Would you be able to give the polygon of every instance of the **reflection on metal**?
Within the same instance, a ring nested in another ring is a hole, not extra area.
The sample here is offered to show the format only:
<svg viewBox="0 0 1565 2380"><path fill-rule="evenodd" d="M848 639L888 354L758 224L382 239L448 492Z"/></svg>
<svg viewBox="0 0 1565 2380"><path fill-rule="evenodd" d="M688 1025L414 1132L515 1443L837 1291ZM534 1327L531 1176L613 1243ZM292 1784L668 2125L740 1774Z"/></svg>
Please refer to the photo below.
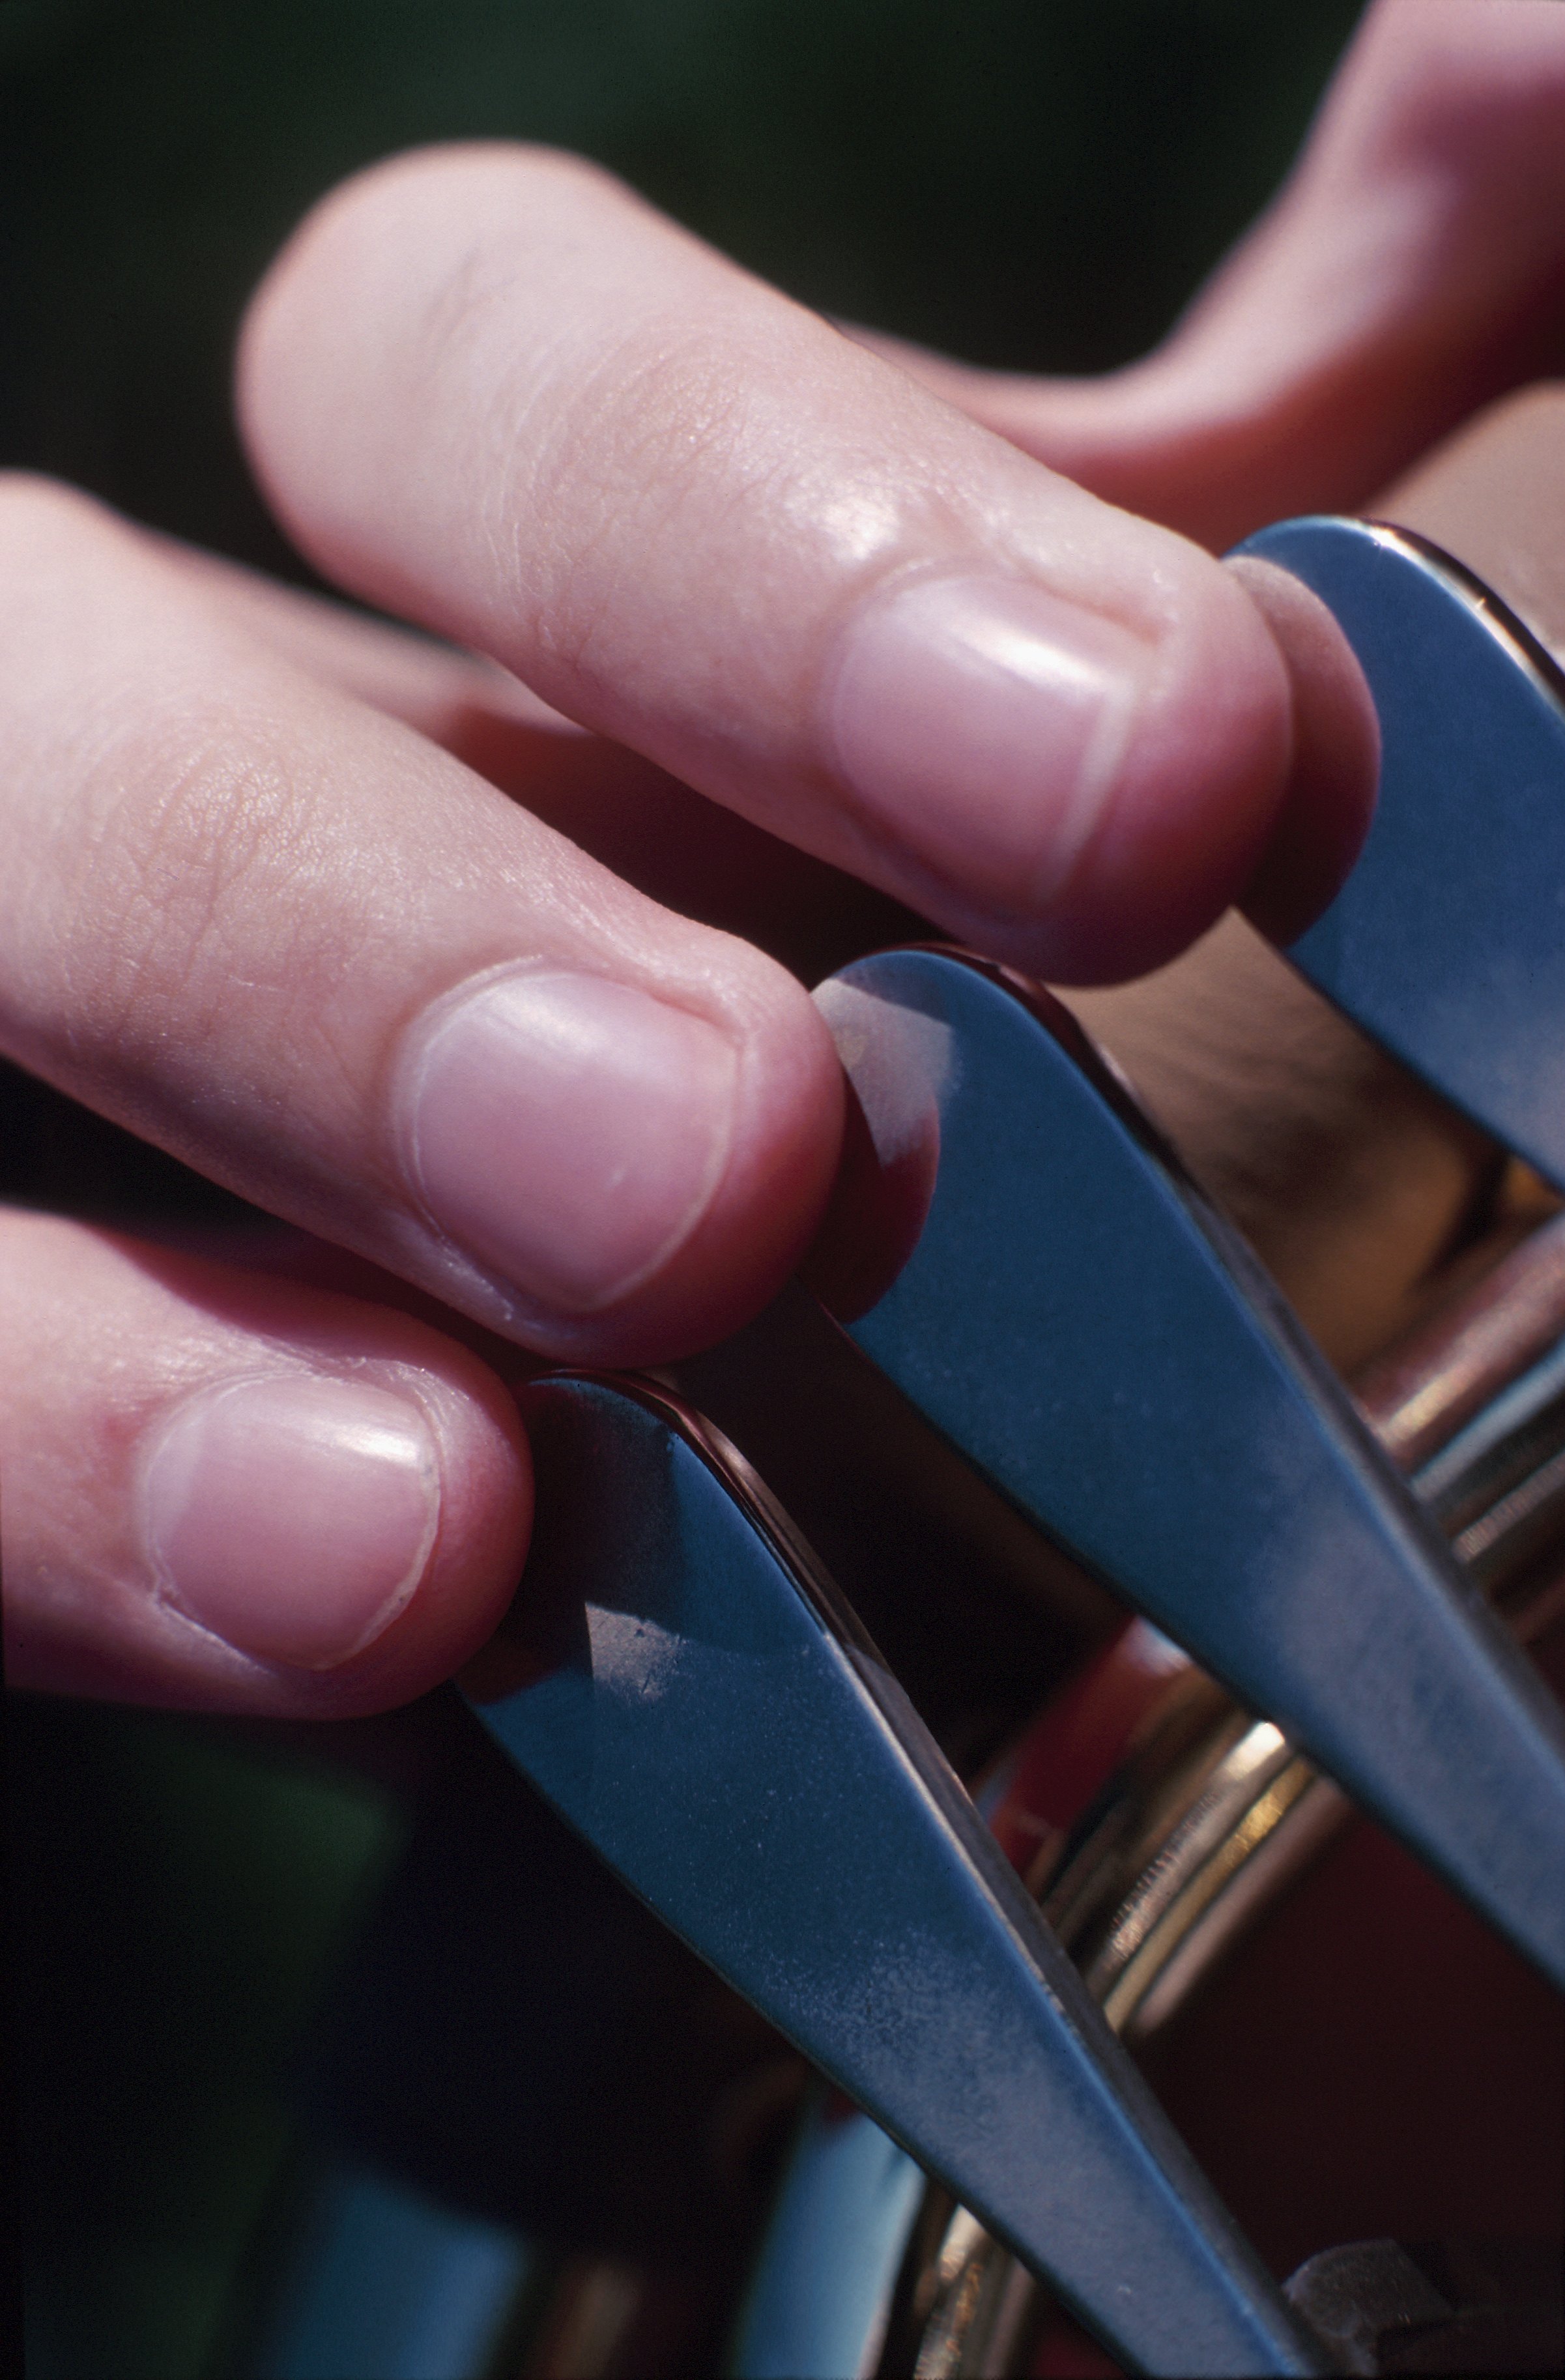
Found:
<svg viewBox="0 0 1565 2380"><path fill-rule="evenodd" d="M1129 1756L1074 1828L1033 1827L1027 1881L1114 2033L1142 2042L1166 2023L1337 1827L1347 1804L1291 1739L1299 1735L1547 1961L1559 1901L1544 1831L1523 1839L1552 1791L1547 1756L1526 1778L1527 1751L1479 1830L1452 1856L1474 1796L1447 1721L1387 1799L1377 1743L1457 1682L1468 1697L1467 1744L1505 1755L1558 1732L1419 1524L1259 1281L1062 1017L1009 978L943 953L910 952L863 964L825 990L870 1140L890 1269L845 1274L835 1305L860 1345L985 1472L1284 1723L1251 1717L1187 1663L1163 1682ZM1546 1563L1565 1523L1565 1224L1552 1223L1506 1257L1487 1281L1361 1383L1363 1405L1434 1523L1523 1636L1560 1606ZM887 2305L897 2223L881 2223L831 2354L857 2328L860 2355L888 2374L976 2374L1022 2369L1047 2297L977 2214L931 2185ZM674 1672L637 1628L602 1633L602 1668L657 1704ZM783 2370L763 2324L741 2342L740 2373ZM928 2101L899 2131L951 2180L952 2159L929 2153ZM1043 1446L1055 1464L1044 1496L1030 1467ZM1128 2353L1113 2313L1098 2306L1097 2325ZM1365 1596L1397 1573L1401 1602ZM870 2146L867 2119L853 2118L855 2153Z"/></svg>
<svg viewBox="0 0 1565 2380"><path fill-rule="evenodd" d="M812 2375L855 2375L875 2361L883 2343L892 2283L926 2188L924 2173L876 2124L819 2083L807 2106L758 2257L748 2280L734 2334L731 2370L745 2380L812 2380Z"/></svg>
<svg viewBox="0 0 1565 2380"><path fill-rule="evenodd" d="M1267 1722L1249 1721L1192 1667L1171 1681L1134 1753L1096 1799L1081 1828L1031 1880L1113 2028L1131 2043L1146 2043L1207 1980L1225 1953L1274 1903L1348 1815L1348 1802ZM1487 1548L1486 1587L1523 1642L1549 1626L1565 1601L1565 1335L1539 1354L1535 1315L1559 1287L1560 1225L1549 1223L1365 1378L1360 1393L1384 1442L1422 1458L1414 1488L1459 1536ZM900 2361L879 2367L889 2374L913 2369L924 2380L968 2380L1025 2370L1026 2345L1048 2313L1048 2298L973 2217L931 2186L896 2285L888 2335L899 2342ZM1489 1402L1474 1415L1466 1390L1474 1344L1485 1345ZM1429 1433L1429 1415L1444 1415L1447 1443ZM1506 1517L1525 1510L1525 1528Z"/></svg>
<svg viewBox="0 0 1565 2380"><path fill-rule="evenodd" d="M1028 2275L1012 2260L992 2252L993 2244L967 2211L959 2207L951 2215L936 2254L924 2279L924 2327L913 2369L916 2380L944 2380L962 2370L967 2340L981 2334L989 2342L990 2353L1003 2353L1018 2335L1021 2320L1030 2310L1037 2290Z"/></svg>
<svg viewBox="0 0 1565 2380"><path fill-rule="evenodd" d="M1135 2367L1154 2373L1306 2373L1316 2356L1157 2105L918 1719L786 1520L731 1447L675 1401L649 1386L563 1375L528 1392L528 1420L539 1458L540 1504L528 1573L528 1633L506 1677L503 1633L475 1698L487 1727L525 1774L668 1924L1061 2291Z"/></svg>
<svg viewBox="0 0 1565 2380"><path fill-rule="evenodd" d="M517 2380L597 2380L597 2375L622 2372L628 2379L632 2369L624 2360L623 2351L643 2309L648 2291L645 2275L636 2268L602 2259L572 2259L555 2277L539 2329L528 2341Z"/></svg>
<svg viewBox="0 0 1565 2380"><path fill-rule="evenodd" d="M519 2234L441 2204L400 2180L341 2156L319 2178L309 2216L308 2247L297 2254L294 2271L254 2358L250 2380L360 2380L371 2371L378 2380L463 2380L489 2369L504 2345L515 2306L536 2279L539 2253Z"/></svg>
<svg viewBox="0 0 1565 2380"><path fill-rule="evenodd" d="M1250 1719L1143 1621L1134 1624L1121 1648L1138 1664L1145 1689L1133 1750L1074 1829L1013 1822L1012 1851L1126 2040L1147 2040L1203 1985L1228 1948L1269 1909L1346 1814L1342 1797L1289 1748L1270 1723ZM1049 2301L1026 2270L866 2118L838 2107L809 2118L754 2281L730 2370L748 2380L867 2373L954 2376L1021 2372ZM1416 1487L1451 1527L1489 1530L1499 1566L1490 1581L1497 1605L1524 1638L1559 1609L1565 1503L1559 1460L1565 1448L1560 1354L1546 1325L1559 1286L1561 1227L1547 1224L1364 1377L1359 1395L1381 1440L1418 1464ZM629 2371L605 2326L570 2315L568 2367L552 2354L516 2366L529 2374L570 2371L573 2380ZM1525 1503L1535 1536L1498 1527L1505 1507ZM1003 1800L1003 1776L978 1796L986 1811ZM565 2291L573 2304L591 2276L586 2267Z"/></svg>
<svg viewBox="0 0 1565 2380"><path fill-rule="evenodd" d="M1297 576L1331 608L1362 664L1379 714L1382 752L1379 798L1364 851L1339 896L1288 953L1308 978L1377 1040L1559 1186L1565 1184L1565 679L1551 657L1490 590L1440 550L1405 529L1319 516L1267 528L1239 550Z"/></svg>
<svg viewBox="0 0 1565 2380"><path fill-rule="evenodd" d="M1343 1797L1303 1761L1294 1758L1233 1827L1209 1860L1187 1881L1148 1940L1104 1994L1105 2011L1115 2029L1140 2039L1168 2017L1252 1911L1257 1888L1275 1886L1280 1867L1292 1868L1298 1856L1313 1851L1344 1809ZM1258 1853L1283 1849L1282 1823L1292 1817L1296 1821L1286 1840L1287 1860L1262 1871ZM1253 1889L1243 1897L1236 1887L1241 1880Z"/></svg>
<svg viewBox="0 0 1565 2380"><path fill-rule="evenodd" d="M1117 1912L1107 1941L1090 1961L1088 1981L1115 2030L1122 2031L1147 1990L1196 1923L1299 1798L1312 1774L1268 1723L1261 1723L1247 1733L1218 1770L1185 1827L1176 1833ZM1235 1821L1231 1805L1234 1798L1253 1792L1258 1769L1271 1779Z"/></svg>
<svg viewBox="0 0 1565 2380"><path fill-rule="evenodd" d="M1418 1494L1450 1536L1461 1559L1486 1588L1515 1572L1549 1540L1553 1516L1565 1485L1565 1348L1551 1351L1420 1470L1414 1482Z"/></svg>
<svg viewBox="0 0 1565 2380"><path fill-rule="evenodd" d="M894 1185L916 1170L922 1226L892 1276L864 1287L843 1320L859 1347L992 1483L1306 1754L1442 1874L1556 1981L1565 1981L1565 1731L1557 1707L1464 1578L1268 1281L1059 1004L1014 977L953 952L902 949L855 964L817 992L861 1102L874 1157ZM909 1033L909 1011L939 1032Z"/></svg>
<svg viewBox="0 0 1565 2380"><path fill-rule="evenodd" d="M1478 1291L1442 1307L1370 1364L1356 1382L1356 1394L1387 1452L1401 1471L1413 1475L1530 1366L1548 1354L1565 1333L1565 1216L1554 1215L1506 1251L1485 1273Z"/></svg>

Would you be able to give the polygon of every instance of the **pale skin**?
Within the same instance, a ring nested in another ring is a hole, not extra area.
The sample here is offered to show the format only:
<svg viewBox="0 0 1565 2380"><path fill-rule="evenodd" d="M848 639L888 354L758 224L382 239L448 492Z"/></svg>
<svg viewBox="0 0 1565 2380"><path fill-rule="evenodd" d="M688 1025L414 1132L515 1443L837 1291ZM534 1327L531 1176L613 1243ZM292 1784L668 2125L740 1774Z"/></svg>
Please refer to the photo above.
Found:
<svg viewBox="0 0 1565 2380"><path fill-rule="evenodd" d="M1565 8L1556 0L1377 0L1290 185L1155 357L1094 384L993 376L831 328L722 261L586 163L522 148L444 149L390 161L323 200L261 285L239 347L238 411L257 472L283 525L341 589L472 652L416 640L162 542L60 486L15 479L0 489L0 1048L308 1234L288 1274L157 1250L55 1218L0 1215L0 1475L8 1674L12 1683L244 1713L344 1715L390 1706L448 1675L491 1632L523 1567L531 1496L527 1451L494 1361L660 1362L712 1340L760 1307L808 1245L833 1179L843 1096L832 1046L797 974L896 934L904 905L954 937L1063 984L1109 985L1169 963L1237 903L1273 935L1302 925L1352 863L1374 783L1374 722L1351 654L1310 601L1207 551L1285 512L1355 507L1481 405L1565 358ZM1386 1264L1414 1280L1471 1195L1486 1153L1413 1101L1396 1148L1413 1152ZM1134 991L1087 995L1095 1028L1133 1044L1195 1162L1225 1163L1220 1104L1159 1050ZM1303 1045L1264 958L1232 1031L1246 1097L1265 1099L1268 1002L1285 1075ZM1309 1097L1344 1144L1382 1099L1357 1050L1327 1039ZM1248 1222L1308 1209L1321 1143L1302 1130Z"/></svg>

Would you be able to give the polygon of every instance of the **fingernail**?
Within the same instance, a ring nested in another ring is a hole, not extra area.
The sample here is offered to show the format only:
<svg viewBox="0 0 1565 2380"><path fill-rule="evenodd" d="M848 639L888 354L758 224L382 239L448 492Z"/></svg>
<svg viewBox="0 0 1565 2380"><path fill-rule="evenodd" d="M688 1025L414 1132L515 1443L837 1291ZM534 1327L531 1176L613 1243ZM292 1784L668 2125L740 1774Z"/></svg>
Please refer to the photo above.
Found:
<svg viewBox="0 0 1565 2380"><path fill-rule="evenodd" d="M732 1134L738 1053L713 1025L637 989L591 974L516 970L464 988L437 1009L411 1068L406 1123L411 1166L430 1213L445 1235L550 1312L591 1313L621 1300L674 1252L705 1209L723 1169Z"/></svg>
<svg viewBox="0 0 1565 2380"><path fill-rule="evenodd" d="M420 1410L408 1399L364 1382L302 1374L237 1381L206 1392L177 1408L151 1453L143 1486L145 1526L152 1564L170 1601L230 1645L268 1659L312 1670L331 1669L373 1642L406 1603L427 1565L439 1517L439 1464L433 1439Z"/></svg>
<svg viewBox="0 0 1565 2380"><path fill-rule="evenodd" d="M1062 885L1110 795L1153 653L1129 630L1029 583L977 575L903 582L849 621L829 691L830 731L840 772L867 812L966 895L1006 914L1037 910Z"/></svg>

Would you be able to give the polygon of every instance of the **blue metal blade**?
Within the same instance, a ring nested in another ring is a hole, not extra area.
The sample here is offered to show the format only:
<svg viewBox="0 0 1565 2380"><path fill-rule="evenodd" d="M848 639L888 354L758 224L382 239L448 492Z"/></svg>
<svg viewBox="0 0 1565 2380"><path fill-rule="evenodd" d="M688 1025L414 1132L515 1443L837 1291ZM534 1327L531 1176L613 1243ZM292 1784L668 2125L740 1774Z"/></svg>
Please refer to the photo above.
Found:
<svg viewBox="0 0 1565 2380"><path fill-rule="evenodd" d="M1287 569L1316 592L1337 616L1365 671L1379 714L1383 755L1377 807L1365 849L1341 894L1287 954L1327 997L1451 1101L1565 1188L1565 678L1523 627L1458 565L1410 533L1346 519L1303 518L1267 528L1237 550Z"/></svg>
<svg viewBox="0 0 1565 2380"><path fill-rule="evenodd" d="M1558 1708L1396 1476L1247 1251L1206 1203L1057 1002L961 954L910 949L855 963L817 992L869 1125L906 1257L867 1310L841 1312L853 1338L928 1417L1025 1512L1268 1717L1463 1892L1557 1981L1565 1981L1565 1732ZM904 1210L914 1190L927 1205L920 1230Z"/></svg>
<svg viewBox="0 0 1565 2380"><path fill-rule="evenodd" d="M1314 2351L1152 2099L921 1725L789 1525L731 1449L661 1392L622 1382L561 1377L528 1393L528 1420L539 1459L540 1503L522 1606L528 1643L546 1642L545 1664L484 1691L479 1715L520 1768L644 1900L1028 2262L1050 2278L1119 2354L1150 2373L1300 2373L1318 2369Z"/></svg>

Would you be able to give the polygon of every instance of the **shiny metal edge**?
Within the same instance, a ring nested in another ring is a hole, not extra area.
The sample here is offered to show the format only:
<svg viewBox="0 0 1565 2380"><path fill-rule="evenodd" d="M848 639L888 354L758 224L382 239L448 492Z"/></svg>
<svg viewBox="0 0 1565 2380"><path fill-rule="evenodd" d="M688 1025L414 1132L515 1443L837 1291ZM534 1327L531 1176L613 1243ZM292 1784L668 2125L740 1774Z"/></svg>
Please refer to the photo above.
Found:
<svg viewBox="0 0 1565 2380"><path fill-rule="evenodd" d="M1352 1803L1267 1721L1249 1718L1195 1669L1171 1681L1163 1721L1095 1803L1084 1823L1029 1879L1114 2029L1131 2046L1143 2045L1168 2023L1352 1815ZM1551 1413L1540 1443L1538 1403L1523 1392L1535 1374L1546 1394L1565 1335L1540 1354L1523 1316L1517 1317L1514 1363L1475 1418L1510 1403L1507 1445L1533 1433L1528 1470L1465 1522L1452 1544L1460 1555L1469 1541L1489 1555L1480 1581L1523 1643L1554 1621L1565 1602L1565 1405ZM1046 2293L964 2207L953 2207L929 2254L909 2260L899 2278L887 2336L918 2338L914 2380L1002 2380L1049 2302ZM1463 1511L1463 1488L1495 1466L1496 1442L1452 1397L1447 1446L1472 1434L1470 1464L1436 1472L1441 1507ZM1417 1333L1433 1359L1422 1380L1402 1378L1404 1399L1438 1406L1438 1354L1458 1350L1490 1286L1486 1276L1461 1299L1447 1327ZM1394 1427L1401 1398L1370 1412L1377 1434L1396 1453L1401 1434L1432 1471L1440 1443ZM1562 1227L1547 1222L1531 1236L1539 1264L1551 1264ZM1529 1249L1526 1241L1494 1268L1496 1289L1509 1289Z"/></svg>

